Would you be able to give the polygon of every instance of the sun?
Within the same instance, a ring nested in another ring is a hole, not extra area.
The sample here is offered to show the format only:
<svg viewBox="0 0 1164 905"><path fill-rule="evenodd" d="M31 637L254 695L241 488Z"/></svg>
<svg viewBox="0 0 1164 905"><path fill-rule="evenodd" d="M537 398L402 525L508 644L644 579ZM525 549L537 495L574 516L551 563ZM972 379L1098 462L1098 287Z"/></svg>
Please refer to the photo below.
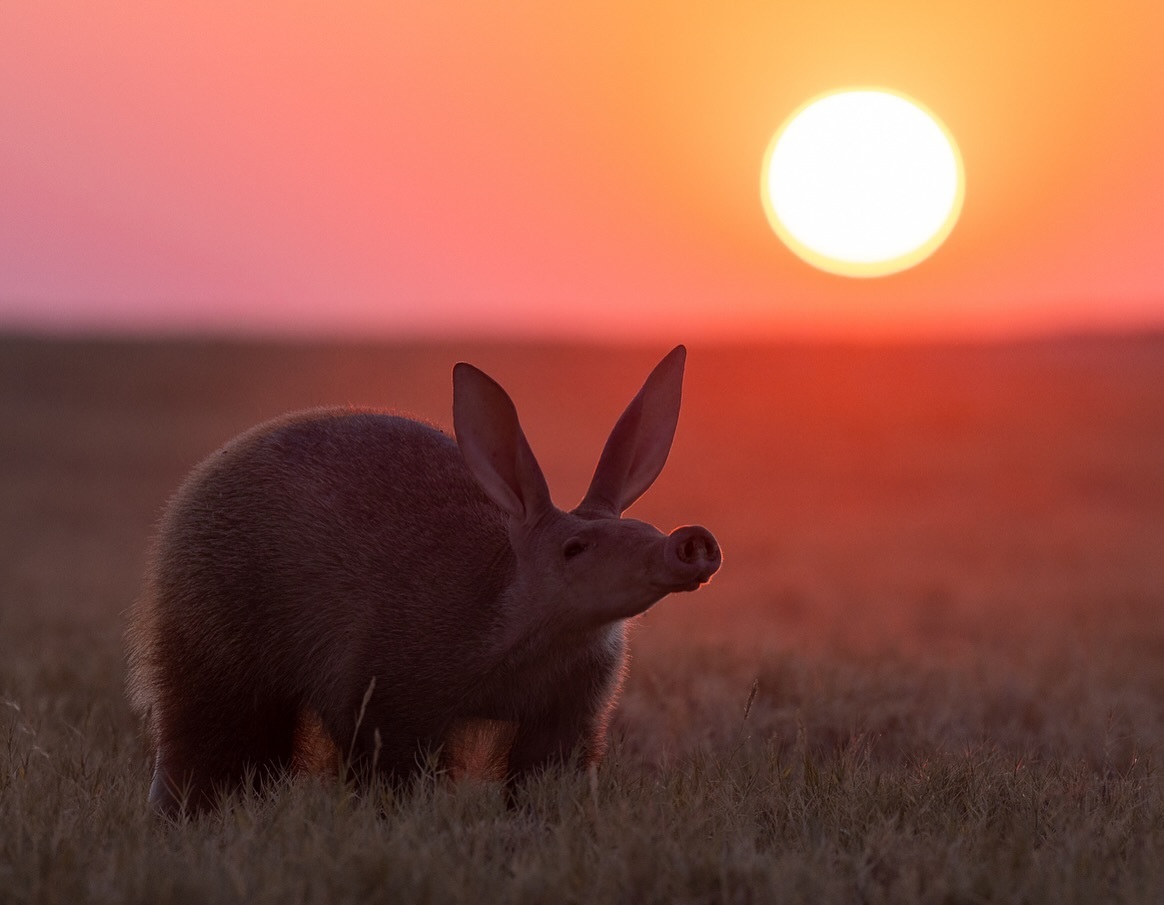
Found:
<svg viewBox="0 0 1164 905"><path fill-rule="evenodd" d="M883 89L847 89L826 93L805 103L778 129L765 154L762 171L762 198L769 221L781 240L802 259L825 271L852 277L882 276L912 267L931 255L949 235L960 213L964 194L964 168L953 136L929 110L901 93Z"/></svg>

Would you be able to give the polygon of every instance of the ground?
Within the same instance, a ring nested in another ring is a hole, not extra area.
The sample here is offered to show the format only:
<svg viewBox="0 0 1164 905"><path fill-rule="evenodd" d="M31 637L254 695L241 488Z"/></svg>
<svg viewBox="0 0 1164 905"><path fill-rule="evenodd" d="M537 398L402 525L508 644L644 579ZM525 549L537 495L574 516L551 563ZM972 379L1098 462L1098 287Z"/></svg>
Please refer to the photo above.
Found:
<svg viewBox="0 0 1164 905"><path fill-rule="evenodd" d="M559 506L579 500L609 428L665 347L612 349L465 344L332 346L0 340L0 902L340 902L385 899L396 902L1161 902L1164 888L1164 336L1135 336L975 346L690 348L683 412L672 457L657 484L630 513L665 528L699 522L718 534L726 562L708 588L664 600L634 628L630 676L614 724L612 754L594 776L544 775L509 808L496 785L431 776L406 794L356 797L332 779L288 781L272 798L240 801L197 825L158 825L145 807L150 765L124 696L123 617L138 588L153 519L188 467L240 430L290 408L349 402L391 407L449 425L452 363L464 359L483 367L510 390Z"/></svg>

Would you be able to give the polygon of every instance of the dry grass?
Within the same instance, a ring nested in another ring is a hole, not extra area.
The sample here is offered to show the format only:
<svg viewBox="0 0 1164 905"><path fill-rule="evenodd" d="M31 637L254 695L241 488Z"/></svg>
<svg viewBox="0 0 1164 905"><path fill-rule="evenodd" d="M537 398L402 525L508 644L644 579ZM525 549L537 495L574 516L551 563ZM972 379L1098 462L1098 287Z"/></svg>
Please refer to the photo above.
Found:
<svg viewBox="0 0 1164 905"><path fill-rule="evenodd" d="M609 426L659 351L476 347L342 348L0 342L0 853L0 902L212 901L575 902L1164 902L1164 340L1151 338L948 349L693 349L677 446L661 481L634 512L665 527L696 520L714 529L727 551L724 570L707 590L664 602L636 629L631 677L616 721L614 751L595 779L550 774L526 789L521 807L507 810L495 785L427 779L408 795L355 798L334 782L297 781L270 800L237 802L218 817L185 827L157 826L144 805L149 772L123 694L122 613L136 591L150 525L164 497L196 459L240 429L287 408L337 401L384 403L448 423L450 363L468 357L510 387L560 503L579 497Z"/></svg>

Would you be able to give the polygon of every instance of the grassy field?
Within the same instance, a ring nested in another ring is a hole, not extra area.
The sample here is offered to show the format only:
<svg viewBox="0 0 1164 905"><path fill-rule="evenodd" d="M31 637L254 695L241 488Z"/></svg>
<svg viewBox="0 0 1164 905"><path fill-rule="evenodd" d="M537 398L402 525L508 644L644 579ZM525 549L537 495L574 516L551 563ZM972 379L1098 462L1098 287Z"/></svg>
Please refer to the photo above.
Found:
<svg viewBox="0 0 1164 905"><path fill-rule="evenodd" d="M495 785L429 778L405 795L357 799L335 781L295 780L269 800L246 800L193 826L159 825L146 810L149 765L123 693L123 613L137 592L151 525L167 495L195 461L245 427L290 408L349 401L393 407L449 424L451 363L468 358L509 388L560 506L579 499L611 424L664 348L614 350L487 346L328 347L0 341L0 902L779 902L783 903L1164 902L1164 336L972 347L691 349L679 436L666 471L632 513L664 527L701 522L720 537L726 564L707 589L663 601L635 628L631 673L615 723L613 752L594 778L545 775L509 810Z"/></svg>

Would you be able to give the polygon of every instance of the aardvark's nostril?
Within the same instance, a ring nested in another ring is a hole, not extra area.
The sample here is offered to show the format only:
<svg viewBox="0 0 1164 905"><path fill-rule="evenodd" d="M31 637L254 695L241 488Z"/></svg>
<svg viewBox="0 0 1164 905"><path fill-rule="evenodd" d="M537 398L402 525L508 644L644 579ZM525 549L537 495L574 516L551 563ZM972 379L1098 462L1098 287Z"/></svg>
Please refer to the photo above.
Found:
<svg viewBox="0 0 1164 905"><path fill-rule="evenodd" d="M679 554L682 561L692 564L700 562L712 562L717 556L717 551L714 541L705 536L694 536L686 540L680 545Z"/></svg>

